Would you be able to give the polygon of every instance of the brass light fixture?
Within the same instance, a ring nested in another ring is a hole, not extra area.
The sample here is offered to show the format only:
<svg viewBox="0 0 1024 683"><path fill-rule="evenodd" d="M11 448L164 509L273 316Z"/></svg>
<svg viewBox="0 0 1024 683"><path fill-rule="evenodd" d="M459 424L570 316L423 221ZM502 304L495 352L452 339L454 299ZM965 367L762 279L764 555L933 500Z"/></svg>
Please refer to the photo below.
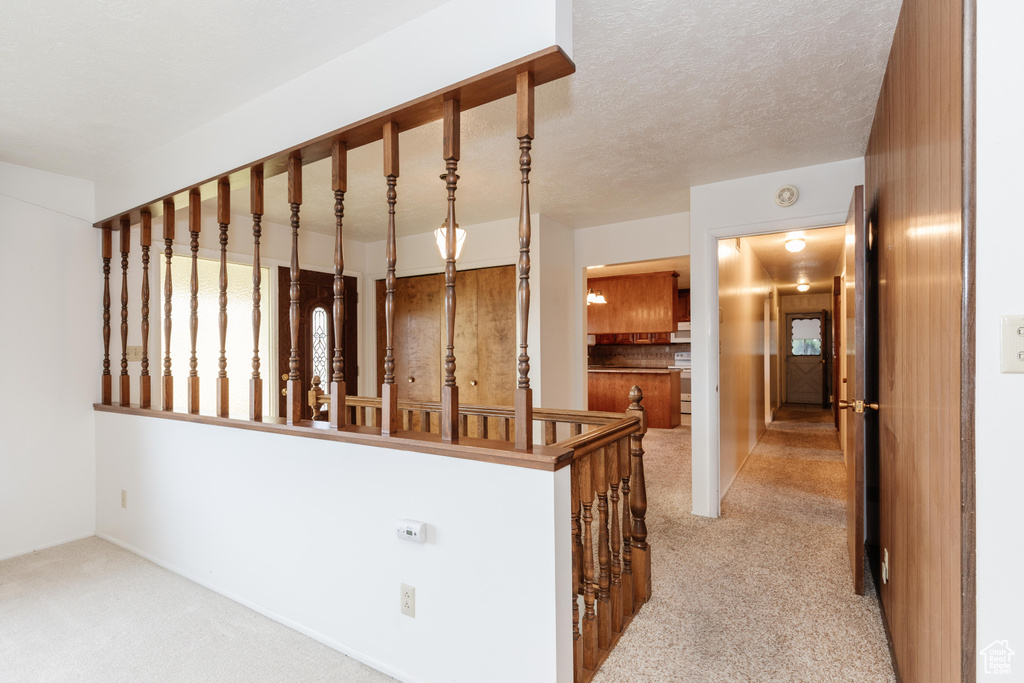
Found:
<svg viewBox="0 0 1024 683"><path fill-rule="evenodd" d="M434 231L435 238L440 254L443 259L447 258L446 244L447 236L447 220L445 220L438 229ZM455 259L457 260L462 250L466 237L466 231L460 228L456 222L455 228L456 242Z"/></svg>
<svg viewBox="0 0 1024 683"><path fill-rule="evenodd" d="M587 301L587 305L596 304L606 304L607 300L603 296L602 292L598 291L596 294L592 289L588 289Z"/></svg>

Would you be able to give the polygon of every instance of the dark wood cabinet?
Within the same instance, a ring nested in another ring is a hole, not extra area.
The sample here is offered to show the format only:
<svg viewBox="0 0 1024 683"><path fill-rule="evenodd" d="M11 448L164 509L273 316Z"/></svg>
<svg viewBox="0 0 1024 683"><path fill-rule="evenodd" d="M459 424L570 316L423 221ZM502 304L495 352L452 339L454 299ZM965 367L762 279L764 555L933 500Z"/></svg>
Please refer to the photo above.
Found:
<svg viewBox="0 0 1024 683"><path fill-rule="evenodd" d="M641 341L630 335L647 334L667 334L676 328L678 316L678 297L677 293L678 273L667 271L662 272L588 279L588 288L596 292L601 292L608 303L589 305L587 313L589 335L613 334L623 339L614 343L650 343L649 337Z"/></svg>
<svg viewBox="0 0 1024 683"><path fill-rule="evenodd" d="M677 299L677 322L690 322L690 289L682 289L678 290Z"/></svg>

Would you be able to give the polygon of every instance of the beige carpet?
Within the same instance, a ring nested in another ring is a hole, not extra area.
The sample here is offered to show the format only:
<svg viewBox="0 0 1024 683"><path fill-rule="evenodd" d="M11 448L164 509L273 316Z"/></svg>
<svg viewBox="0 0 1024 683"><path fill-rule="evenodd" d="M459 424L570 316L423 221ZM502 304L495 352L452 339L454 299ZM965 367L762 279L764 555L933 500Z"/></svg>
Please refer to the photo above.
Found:
<svg viewBox="0 0 1024 683"><path fill-rule="evenodd" d="M594 683L686 681L862 681L875 682L895 681L873 586L864 597L853 595L845 532L845 471L830 413L818 409L785 406L761 440L723 501L723 516L716 520L691 516L690 429L652 430L645 439L649 538L653 548L653 598L641 611L595 678Z"/></svg>
<svg viewBox="0 0 1024 683"><path fill-rule="evenodd" d="M168 683L180 681L239 682L297 682L302 681L368 683L394 680L316 641L133 554L95 537L0 562L0 680L4 683L70 682L135 683Z"/></svg>

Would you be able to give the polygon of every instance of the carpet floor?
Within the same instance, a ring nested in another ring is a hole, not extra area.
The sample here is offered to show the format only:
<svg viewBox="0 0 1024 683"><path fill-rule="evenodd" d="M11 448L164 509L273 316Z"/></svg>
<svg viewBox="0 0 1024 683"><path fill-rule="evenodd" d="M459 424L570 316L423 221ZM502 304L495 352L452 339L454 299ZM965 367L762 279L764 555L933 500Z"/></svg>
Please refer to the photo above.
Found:
<svg viewBox="0 0 1024 683"><path fill-rule="evenodd" d="M690 429L651 430L644 439L648 500L647 524L652 551L652 600L643 607L594 679L594 683L750 681L862 681L876 683L895 681L876 597L869 576L866 596L853 594L845 525L845 467L830 413L817 408L783 406L723 499L721 518L711 519L691 515Z"/></svg>

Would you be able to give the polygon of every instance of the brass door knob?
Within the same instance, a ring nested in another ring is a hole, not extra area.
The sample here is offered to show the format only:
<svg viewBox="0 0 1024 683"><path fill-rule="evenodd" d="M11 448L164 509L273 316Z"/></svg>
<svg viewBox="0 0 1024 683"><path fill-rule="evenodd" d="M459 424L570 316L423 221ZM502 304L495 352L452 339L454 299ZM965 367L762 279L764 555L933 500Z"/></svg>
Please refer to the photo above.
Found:
<svg viewBox="0 0 1024 683"><path fill-rule="evenodd" d="M864 413L866 409L879 410L879 404L875 403L868 403L860 399L856 399L851 402L843 400L838 400L838 407L841 409L853 409L854 412L859 414Z"/></svg>
<svg viewBox="0 0 1024 683"><path fill-rule="evenodd" d="M415 380L415 378L413 377L409 377L408 380L409 383L413 383Z"/></svg>
<svg viewBox="0 0 1024 683"><path fill-rule="evenodd" d="M281 395L287 397L287 390L288 389L285 388L281 389Z"/></svg>
<svg viewBox="0 0 1024 683"><path fill-rule="evenodd" d="M470 386L477 386L477 384L478 384L476 380L472 380L471 382L470 380Z"/></svg>
<svg viewBox="0 0 1024 683"><path fill-rule="evenodd" d="M289 377L289 374L287 373L283 373L281 376L282 381L288 381Z"/></svg>

